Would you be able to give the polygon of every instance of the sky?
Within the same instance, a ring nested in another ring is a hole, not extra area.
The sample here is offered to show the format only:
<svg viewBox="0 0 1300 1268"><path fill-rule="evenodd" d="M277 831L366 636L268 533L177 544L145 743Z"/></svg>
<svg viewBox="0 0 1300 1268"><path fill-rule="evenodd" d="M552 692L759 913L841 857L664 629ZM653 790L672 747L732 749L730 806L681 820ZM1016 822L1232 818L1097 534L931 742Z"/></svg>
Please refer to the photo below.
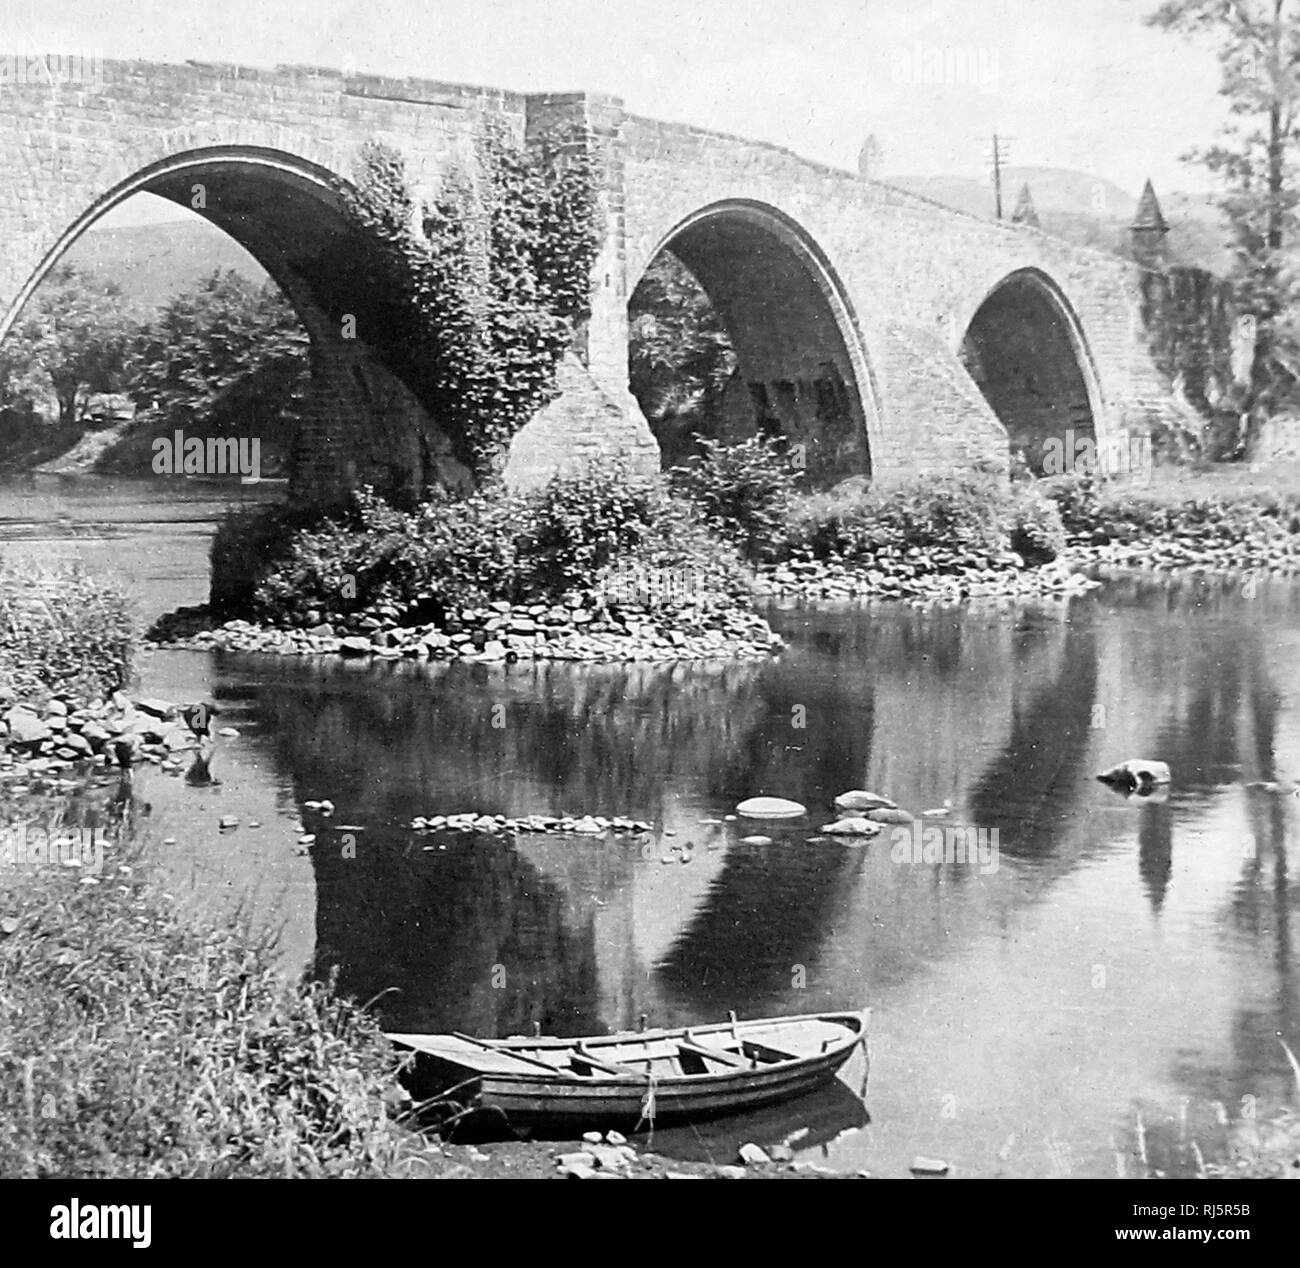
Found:
<svg viewBox="0 0 1300 1268"><path fill-rule="evenodd" d="M227 61L253 65L306 64L488 85L524 91L585 89L616 94L636 113L704 126L782 145L821 162L854 169L864 138L874 134L882 150L877 174L986 176L992 133L1008 136L1011 163L1074 168L1107 178L1136 196L1149 175L1159 191L1207 189L1207 176L1179 159L1190 148L1213 140L1225 116L1214 49L1142 25L1157 0L364 0L0 0L0 51L60 51L161 61Z"/></svg>

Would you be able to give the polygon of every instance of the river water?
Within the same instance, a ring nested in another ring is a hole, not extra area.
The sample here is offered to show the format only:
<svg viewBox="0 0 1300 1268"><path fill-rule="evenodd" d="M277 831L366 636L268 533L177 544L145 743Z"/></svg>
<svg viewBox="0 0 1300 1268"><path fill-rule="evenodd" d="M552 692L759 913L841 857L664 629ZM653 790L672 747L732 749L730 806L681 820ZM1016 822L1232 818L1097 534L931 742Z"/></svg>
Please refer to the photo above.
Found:
<svg viewBox="0 0 1300 1268"><path fill-rule="evenodd" d="M209 788L150 770L139 775L133 824L179 902L211 915L240 910L276 925L290 970L329 973L401 1030L576 1034L650 1025L872 1006L871 1066L864 1111L859 1057L830 1091L759 1115L655 1135L660 1150L726 1162L741 1139L768 1145L806 1128L794 1148L827 1168L902 1175L914 1154L943 1158L964 1174L1107 1176L1137 1171L1137 1153L1173 1175L1228 1153L1260 1117L1288 1101L1290 1074L1278 1035L1300 1050L1300 1000L1290 918L1298 912L1297 797L1252 783L1300 779L1300 588L1220 582L1125 582L1068 603L928 609L894 605L773 611L789 650L768 662L670 666L376 664L158 650L141 662L141 690L175 700L212 700L239 737L220 740ZM206 598L206 548L224 501L275 493L190 483L30 477L0 485L3 553L39 561L75 557L127 579L145 616ZM432 842L408 831L413 815L461 812L629 814L660 826L649 844L544 839ZM988 852L974 860L936 859L919 830L854 846L816 837L836 793L858 786L884 792L936 828L975 828ZM1094 772L1133 755L1167 760L1175 775L1167 800L1125 799L1094 780ZM810 807L809 818L777 825L724 821L739 800L758 793L794 798ZM337 807L328 818L303 803L327 798ZM218 817L234 813L242 827L219 834Z"/></svg>

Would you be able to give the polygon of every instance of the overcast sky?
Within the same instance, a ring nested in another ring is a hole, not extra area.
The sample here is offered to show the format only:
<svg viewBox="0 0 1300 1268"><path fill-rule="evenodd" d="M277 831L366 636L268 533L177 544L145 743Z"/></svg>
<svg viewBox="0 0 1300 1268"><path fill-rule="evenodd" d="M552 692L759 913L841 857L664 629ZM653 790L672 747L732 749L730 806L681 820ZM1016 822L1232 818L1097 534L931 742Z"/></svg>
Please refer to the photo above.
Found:
<svg viewBox="0 0 1300 1268"><path fill-rule="evenodd" d="M1142 25L1157 0L364 0L0 0L0 43L17 51L78 51L148 59L317 64L531 90L584 88L619 94L636 113L689 122L785 145L810 158L852 168L865 135L875 133L883 148L882 174L983 174L992 131L1011 136L1011 162L1075 168L1109 178L1135 195L1149 174L1159 190L1206 188L1205 176L1178 160L1190 146L1212 140L1223 117L1214 51ZM929 82L941 66L949 82Z"/></svg>

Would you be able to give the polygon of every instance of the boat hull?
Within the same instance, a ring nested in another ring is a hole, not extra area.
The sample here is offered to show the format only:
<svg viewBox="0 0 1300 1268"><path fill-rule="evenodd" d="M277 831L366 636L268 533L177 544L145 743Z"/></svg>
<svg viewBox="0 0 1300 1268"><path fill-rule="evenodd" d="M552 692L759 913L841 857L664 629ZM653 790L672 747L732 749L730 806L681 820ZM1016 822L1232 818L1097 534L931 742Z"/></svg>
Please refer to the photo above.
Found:
<svg viewBox="0 0 1300 1268"><path fill-rule="evenodd" d="M689 1038L709 1047L735 1034L742 1040L755 1033L779 1036L801 1022L838 1023L842 1037L824 1041L825 1051L749 1068L661 1077L608 1075L595 1071L583 1078L515 1069L481 1069L470 1051L452 1053L437 1050L438 1038L403 1035L389 1036L399 1045L416 1051L411 1088L419 1095L438 1085L462 1084L453 1097L458 1104L500 1113L514 1129L570 1125L592 1128L632 1130L641 1127L702 1120L755 1109L799 1097L830 1082L860 1044L865 1047L866 1014L845 1014L741 1023L734 1031L728 1025L692 1028ZM685 1036L685 1031L658 1031L643 1035L604 1036L584 1041L585 1051L597 1057L611 1050L627 1061L639 1042L666 1044ZM571 1051L574 1040L499 1041L481 1058L485 1064L507 1064L494 1058L512 1053L551 1054ZM432 1052L418 1045L422 1038L430 1042Z"/></svg>

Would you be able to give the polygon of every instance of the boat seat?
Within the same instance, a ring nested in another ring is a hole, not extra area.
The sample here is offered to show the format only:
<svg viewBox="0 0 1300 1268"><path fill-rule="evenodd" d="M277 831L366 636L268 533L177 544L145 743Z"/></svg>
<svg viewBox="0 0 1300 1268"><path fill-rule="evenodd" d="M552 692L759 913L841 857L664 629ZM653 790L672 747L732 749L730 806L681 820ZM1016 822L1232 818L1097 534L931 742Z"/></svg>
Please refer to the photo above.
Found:
<svg viewBox="0 0 1300 1268"><path fill-rule="evenodd" d="M732 1053L687 1041L680 1041L678 1045L681 1051L712 1060L731 1067L750 1070L750 1062Z"/></svg>
<svg viewBox="0 0 1300 1268"><path fill-rule="evenodd" d="M588 1067L587 1072L593 1069L609 1074L622 1077L643 1077L640 1072L629 1066L606 1061L591 1054L588 1050L581 1048L576 1048L571 1057L571 1065L581 1073L583 1066Z"/></svg>

